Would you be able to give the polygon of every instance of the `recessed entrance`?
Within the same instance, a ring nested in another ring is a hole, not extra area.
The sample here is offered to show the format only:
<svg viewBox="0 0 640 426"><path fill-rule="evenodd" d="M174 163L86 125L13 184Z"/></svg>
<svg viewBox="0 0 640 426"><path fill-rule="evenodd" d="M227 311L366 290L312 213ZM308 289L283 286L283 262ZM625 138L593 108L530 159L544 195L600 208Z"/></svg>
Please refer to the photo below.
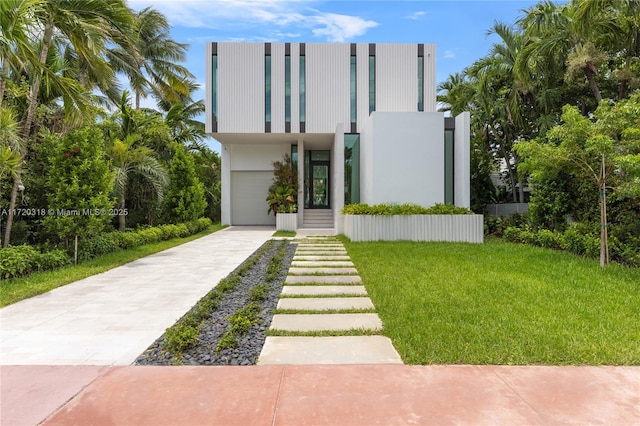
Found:
<svg viewBox="0 0 640 426"><path fill-rule="evenodd" d="M330 151L325 150L321 151L305 151L305 208L316 209L330 209Z"/></svg>

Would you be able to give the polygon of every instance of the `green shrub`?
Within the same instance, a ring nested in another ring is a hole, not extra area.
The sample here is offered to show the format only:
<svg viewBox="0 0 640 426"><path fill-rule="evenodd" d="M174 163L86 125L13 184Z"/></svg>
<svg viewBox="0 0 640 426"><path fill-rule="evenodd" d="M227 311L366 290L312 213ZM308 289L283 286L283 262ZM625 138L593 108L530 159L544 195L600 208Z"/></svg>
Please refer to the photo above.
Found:
<svg viewBox="0 0 640 426"><path fill-rule="evenodd" d="M473 212L467 208L450 205L442 204L436 204L433 206L428 208L426 214L451 215L456 215L473 214Z"/></svg>
<svg viewBox="0 0 640 426"><path fill-rule="evenodd" d="M56 269L65 266L72 264L72 260L68 254L63 250L56 249L42 253L37 254L35 259L36 269L40 271Z"/></svg>
<svg viewBox="0 0 640 426"><path fill-rule="evenodd" d="M383 215L387 216L396 215L412 215L435 214L474 214L469 209L450 205L438 204L428 208L416 204L408 203L399 204L389 203L384 203L373 205L359 203L347 205L343 208L341 214L358 215Z"/></svg>
<svg viewBox="0 0 640 426"><path fill-rule="evenodd" d="M39 253L35 248L27 245L20 245L6 248L0 249L0 277L7 279L28 274L36 268L35 261Z"/></svg>
<svg viewBox="0 0 640 426"><path fill-rule="evenodd" d="M563 234L558 233L545 229L543 229L537 232L537 244L542 247L554 249L558 250L563 249L564 243L564 238Z"/></svg>
<svg viewBox="0 0 640 426"><path fill-rule="evenodd" d="M94 237L80 240L79 245L79 259L82 261L91 259L99 256L117 251L121 248L121 240L119 232L111 232L103 234Z"/></svg>
<svg viewBox="0 0 640 426"><path fill-rule="evenodd" d="M156 227L147 228L138 230L136 232L140 237L143 243L144 244L148 244L157 242L163 240L163 234L162 230L161 230Z"/></svg>
<svg viewBox="0 0 640 426"><path fill-rule="evenodd" d="M521 243L523 242L521 236L521 230L518 228L511 226L509 226L505 228L503 236L507 241L517 243Z"/></svg>
<svg viewBox="0 0 640 426"><path fill-rule="evenodd" d="M132 232L125 232L121 233L121 242L122 248L133 248L142 245L143 241L140 235L134 231Z"/></svg>
<svg viewBox="0 0 640 426"><path fill-rule="evenodd" d="M165 348L174 353L181 354L187 349L191 347L197 343L197 339L199 332L197 328L191 325L183 324L178 324L167 329L165 335Z"/></svg>
<svg viewBox="0 0 640 426"><path fill-rule="evenodd" d="M159 227L163 235L163 239L166 240L176 238L180 236L179 229L176 224L166 224L168 225L163 225Z"/></svg>
<svg viewBox="0 0 640 426"><path fill-rule="evenodd" d="M7 247L0 250L0 278L4 279L8 279L26 275L36 271L41 271L53 269L71 264L71 259L65 251L61 250L52 250L47 252L41 253L32 246L24 245Z"/></svg>

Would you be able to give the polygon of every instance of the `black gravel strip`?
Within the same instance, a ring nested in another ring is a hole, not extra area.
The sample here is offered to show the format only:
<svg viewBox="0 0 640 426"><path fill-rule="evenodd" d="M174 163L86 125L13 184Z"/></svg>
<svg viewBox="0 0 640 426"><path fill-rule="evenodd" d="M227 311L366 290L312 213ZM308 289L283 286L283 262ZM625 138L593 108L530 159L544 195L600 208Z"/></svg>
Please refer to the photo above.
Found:
<svg viewBox="0 0 640 426"><path fill-rule="evenodd" d="M251 365L256 363L263 346L266 336L266 331L270 325L283 285L297 245L289 243L286 239L274 242L264 255L253 265L235 288L224 296L217 309L212 312L209 318L202 323L196 346L185 351L181 358L164 349L165 334L161 336L142 354L135 361L135 365ZM281 269L277 279L270 283L267 297L261 303L260 321L249 328L248 332L238 338L239 344L235 347L216 352L216 348L220 339L230 327L227 318L239 309L247 305L251 291L255 286L266 282L265 276L267 266L272 257L277 256L279 249L284 246L285 250ZM235 275L238 268L229 275ZM252 256L256 255L260 250L259 248Z"/></svg>

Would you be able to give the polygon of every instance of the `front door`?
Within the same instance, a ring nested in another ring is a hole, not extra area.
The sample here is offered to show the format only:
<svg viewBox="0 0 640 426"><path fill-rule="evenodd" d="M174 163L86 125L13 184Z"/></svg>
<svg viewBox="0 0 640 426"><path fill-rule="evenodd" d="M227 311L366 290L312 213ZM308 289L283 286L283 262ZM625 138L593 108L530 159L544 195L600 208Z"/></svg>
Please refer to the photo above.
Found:
<svg viewBox="0 0 640 426"><path fill-rule="evenodd" d="M310 165L310 185L309 189L310 193L309 208L330 208L330 183L329 179L330 173L330 165L329 161L325 161L311 160Z"/></svg>

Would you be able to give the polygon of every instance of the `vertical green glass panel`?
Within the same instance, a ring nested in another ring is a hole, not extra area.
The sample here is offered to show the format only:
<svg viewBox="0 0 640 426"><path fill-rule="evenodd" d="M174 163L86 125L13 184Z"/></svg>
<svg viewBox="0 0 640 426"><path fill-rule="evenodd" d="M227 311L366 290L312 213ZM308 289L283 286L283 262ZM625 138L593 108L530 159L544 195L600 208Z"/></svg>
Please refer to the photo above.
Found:
<svg viewBox="0 0 640 426"><path fill-rule="evenodd" d="M309 208L310 204L310 163L311 151L305 151L304 154L304 204L305 208Z"/></svg>
<svg viewBox="0 0 640 426"><path fill-rule="evenodd" d="M271 122L271 56L265 56L265 122Z"/></svg>
<svg viewBox="0 0 640 426"><path fill-rule="evenodd" d="M369 112L374 112L376 103L375 83L376 70L375 72L376 63L375 56L369 56Z"/></svg>
<svg viewBox="0 0 640 426"><path fill-rule="evenodd" d="M295 171L296 170L298 169L298 146L297 144L293 144L292 146L291 144L291 153L292 165Z"/></svg>
<svg viewBox="0 0 640 426"><path fill-rule="evenodd" d="M316 151L311 151L311 160L316 161L329 161L330 159L330 151L328 150L320 150Z"/></svg>
<svg viewBox="0 0 640 426"><path fill-rule="evenodd" d="M345 179L344 186L345 190L344 197L344 204L346 205L360 202L360 134L344 134L344 140L345 152L344 156L345 160L344 171Z"/></svg>
<svg viewBox="0 0 640 426"><path fill-rule="evenodd" d="M299 108L300 112L300 122L305 122L306 114L306 87L305 74L306 76L305 69L305 56L301 56L300 59L300 79L299 77L300 83L300 104Z"/></svg>
<svg viewBox="0 0 640 426"><path fill-rule="evenodd" d="M291 122L291 56L285 56L285 122Z"/></svg>
<svg viewBox="0 0 640 426"><path fill-rule="evenodd" d="M424 99L423 101L424 93L424 79L423 81L424 73L424 57L418 57L418 111L424 111Z"/></svg>
<svg viewBox="0 0 640 426"><path fill-rule="evenodd" d="M212 112L213 122L217 121L218 105L218 94L217 96L218 89L218 59L217 55L213 55L212 58Z"/></svg>
<svg viewBox="0 0 640 426"><path fill-rule="evenodd" d="M351 120L350 118L351 123L356 123L357 115L357 83L356 60L356 56L351 56L350 77L350 94Z"/></svg>
<svg viewBox="0 0 640 426"><path fill-rule="evenodd" d="M454 204L454 135L453 130L445 130L445 151L445 174L444 178L445 186L445 204Z"/></svg>

